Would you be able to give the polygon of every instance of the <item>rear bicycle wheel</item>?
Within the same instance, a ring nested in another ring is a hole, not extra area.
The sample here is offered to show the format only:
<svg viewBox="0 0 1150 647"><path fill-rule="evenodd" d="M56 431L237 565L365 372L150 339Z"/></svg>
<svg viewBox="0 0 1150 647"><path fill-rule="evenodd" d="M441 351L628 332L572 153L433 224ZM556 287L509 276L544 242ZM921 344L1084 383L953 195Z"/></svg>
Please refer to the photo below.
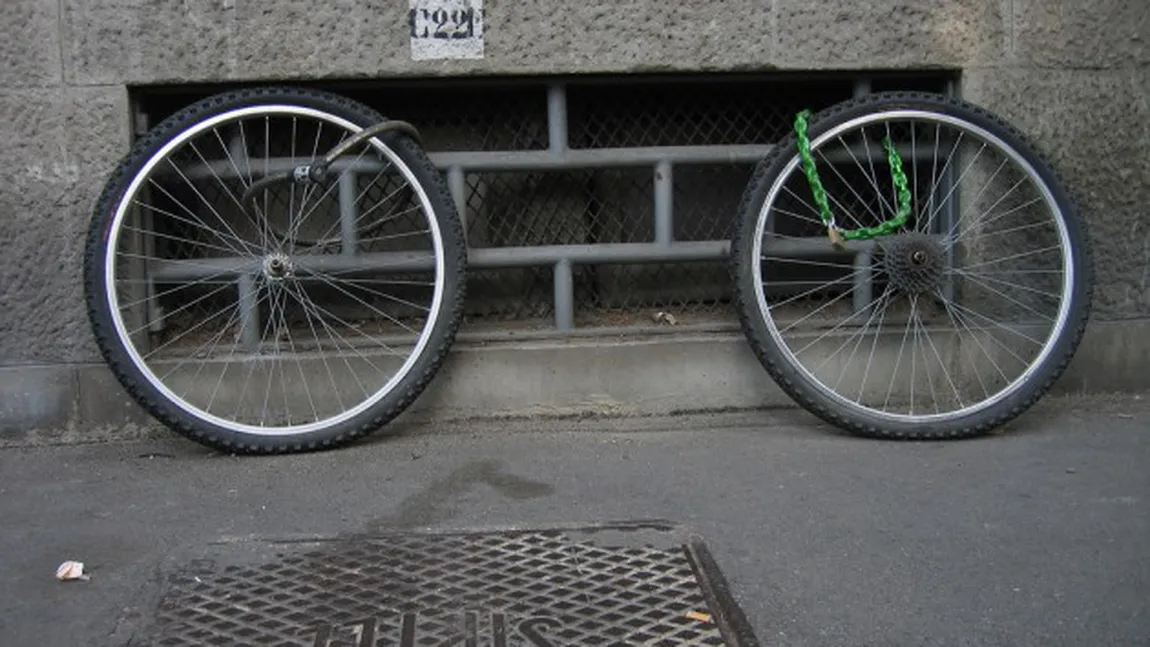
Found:
<svg viewBox="0 0 1150 647"><path fill-rule="evenodd" d="M870 437L928 439L970 437L990 431L1031 407L1059 377L1077 349L1089 315L1093 279L1087 234L1072 199L1047 162L1017 130L987 111L962 101L918 93L882 93L839 104L811 118L808 132L810 152L831 215L849 239L837 246L832 242L794 133L763 161L743 198L731 253L737 308L744 332L759 360L784 391L810 412L852 433ZM909 210L903 223L896 217L904 203ZM898 161L907 191L900 191ZM896 161L884 146L889 142L898 155Z"/></svg>
<svg viewBox="0 0 1150 647"><path fill-rule="evenodd" d="M341 152L323 177L264 182L316 162L366 128L385 119L361 104L327 93L289 88L264 88L232 92L208 98L166 119L139 141L111 177L96 206L86 246L85 283L90 321L104 358L133 399L170 428L205 445L236 452L290 452L336 446L372 432L408 408L438 371L459 327L466 259L461 224L441 175L414 140L404 132L386 131Z"/></svg>

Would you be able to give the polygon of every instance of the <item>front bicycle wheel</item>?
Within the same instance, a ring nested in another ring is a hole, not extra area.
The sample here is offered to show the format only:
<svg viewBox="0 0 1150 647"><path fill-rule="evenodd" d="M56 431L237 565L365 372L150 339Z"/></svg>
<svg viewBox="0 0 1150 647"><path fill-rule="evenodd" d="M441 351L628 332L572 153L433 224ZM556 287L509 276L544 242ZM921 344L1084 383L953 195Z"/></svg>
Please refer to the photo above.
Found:
<svg viewBox="0 0 1150 647"><path fill-rule="evenodd" d="M462 227L441 175L411 136L398 130L381 133L353 146L355 134L386 120L363 105L329 93L289 88L263 88L232 92L208 98L166 119L140 140L111 177L96 207L86 246L85 283L92 330L105 359L131 396L165 425L203 444L235 452L289 452L335 446L372 432L409 407L438 370L459 326L466 259ZM311 168L329 153L335 156L321 178L291 172Z"/></svg>
<svg viewBox="0 0 1150 647"><path fill-rule="evenodd" d="M1048 164L1016 129L984 110L963 101L916 93L882 93L839 104L813 117L802 139L793 133L760 166L744 196L731 254L737 306L743 329L760 361L784 391L806 409L849 432L870 437L925 439L970 437L986 433L1027 410L1050 388L1072 358L1088 320L1093 282L1088 237L1071 198ZM815 177L809 176L799 142L807 143ZM828 222L838 227L832 241Z"/></svg>

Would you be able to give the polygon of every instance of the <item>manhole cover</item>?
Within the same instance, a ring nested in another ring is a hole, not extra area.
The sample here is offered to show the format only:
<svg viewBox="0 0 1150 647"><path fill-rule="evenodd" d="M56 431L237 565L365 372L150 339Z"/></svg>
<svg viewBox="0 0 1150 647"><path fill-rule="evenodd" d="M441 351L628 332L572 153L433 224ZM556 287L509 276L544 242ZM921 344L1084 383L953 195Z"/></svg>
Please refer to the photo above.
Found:
<svg viewBox="0 0 1150 647"><path fill-rule="evenodd" d="M256 541L218 545L207 558L181 566L168 578L144 644L175 646L270 644L311 647L422 646L446 647L651 646L745 646L758 644L702 542L672 526L627 524L579 528L439 533L413 533L300 542Z"/></svg>

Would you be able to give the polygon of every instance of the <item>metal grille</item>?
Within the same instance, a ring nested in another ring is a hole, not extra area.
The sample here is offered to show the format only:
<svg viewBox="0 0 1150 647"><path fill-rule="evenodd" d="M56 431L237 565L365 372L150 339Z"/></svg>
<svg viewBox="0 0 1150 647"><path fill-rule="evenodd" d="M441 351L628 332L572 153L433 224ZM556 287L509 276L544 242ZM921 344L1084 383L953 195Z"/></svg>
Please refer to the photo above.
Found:
<svg viewBox="0 0 1150 647"><path fill-rule="evenodd" d="M734 628L726 638L716 618L741 618L736 608L726 608L703 591L717 591L706 578L710 562L694 563L686 546L667 530L634 528L585 531L526 531L468 534L415 534L321 542L306 549L299 544L261 545L253 550L201 560L173 576L159 604L146 643L165 646L243 644L301 645L309 647L396 645L403 647L453 645L486 646L599 645L722 646L746 640L747 630Z"/></svg>
<svg viewBox="0 0 1150 647"><path fill-rule="evenodd" d="M418 84L381 91L351 90L342 93L370 105L389 118L409 121L419 128L423 144L428 150L455 151L543 150L548 147L548 127L544 95L538 86L487 85L483 93L477 93L474 88L439 84Z"/></svg>
<svg viewBox="0 0 1150 647"><path fill-rule="evenodd" d="M639 82L623 85L577 85L569 88L571 146L581 148L615 148L661 146L765 144L777 141L789 130L794 113L804 108L821 108L848 97L852 91L850 83L807 81L739 82L716 78L690 81Z"/></svg>
<svg viewBox="0 0 1150 647"><path fill-rule="evenodd" d="M608 262L574 262L558 282L560 269L550 255L531 262L475 263L470 275L465 313L469 325L614 325L651 324L653 314L667 310L679 320L729 318L730 283L723 261L740 198L761 155L749 151L768 148L791 131L794 114L804 108L819 109L871 89L946 90L945 74L878 78L818 76L760 78L716 75L691 78L661 77L523 81L432 81L335 90L374 107L389 117L410 121L420 129L424 145L452 183L473 253L498 250L527 254L544 247L695 243L712 246L688 259L628 256L624 251ZM659 214L659 163L670 175L670 197ZM170 95L157 105L155 119L182 103ZM576 162L568 153L602 153L591 161ZM631 164L619 160L637 153L652 161ZM741 148L736 162L718 161Z"/></svg>

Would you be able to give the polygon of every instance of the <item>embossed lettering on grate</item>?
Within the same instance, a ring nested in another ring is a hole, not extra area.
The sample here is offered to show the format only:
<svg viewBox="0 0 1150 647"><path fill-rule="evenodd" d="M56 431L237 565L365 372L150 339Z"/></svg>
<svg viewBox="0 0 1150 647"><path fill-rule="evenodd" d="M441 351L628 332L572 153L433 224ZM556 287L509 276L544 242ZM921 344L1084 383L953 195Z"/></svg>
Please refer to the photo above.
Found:
<svg viewBox="0 0 1150 647"><path fill-rule="evenodd" d="M316 646L449 646L472 647L621 645L696 646L740 644L733 635L724 636L719 619L731 617L731 601L714 596L714 568L700 565L686 545L661 531L660 530L522 531L473 534L411 534L294 544L267 544L241 558L227 553L182 570L172 578L159 606L148 644L170 646L260 644ZM603 541L602 532L609 532L614 540Z"/></svg>

